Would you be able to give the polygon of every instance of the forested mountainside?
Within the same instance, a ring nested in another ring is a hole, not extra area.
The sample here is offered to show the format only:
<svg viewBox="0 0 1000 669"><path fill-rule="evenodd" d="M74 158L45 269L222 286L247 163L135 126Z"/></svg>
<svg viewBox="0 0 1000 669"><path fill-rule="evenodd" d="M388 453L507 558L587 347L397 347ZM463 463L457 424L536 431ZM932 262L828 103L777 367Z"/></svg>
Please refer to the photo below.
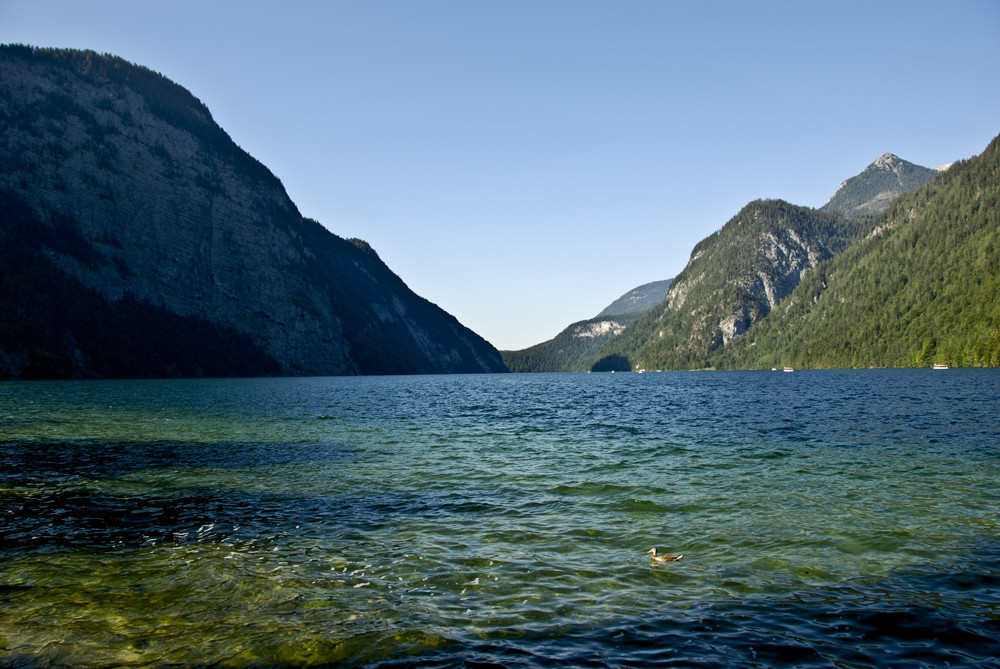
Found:
<svg viewBox="0 0 1000 669"><path fill-rule="evenodd" d="M611 303L594 318L573 323L552 339L528 348L516 351L501 351L506 366L513 372L545 372L590 371L599 352L605 343L625 330L626 326L643 314L662 302L673 279L668 279L641 285L629 291Z"/></svg>
<svg viewBox="0 0 1000 669"><path fill-rule="evenodd" d="M895 206L894 198L930 183L940 173L883 153L859 175L846 180L820 211L777 200L751 202L722 228L695 246L688 264L669 286L664 301L629 323L618 321L611 335L587 340L588 348L572 337L587 320L573 325L553 340L522 351L502 353L513 371L675 369L766 367L805 363L787 352L771 354L772 344L758 336L785 300L796 293L817 268L823 267L858 242L859 234L871 228L877 214ZM929 341L909 364L922 364L939 340ZM783 322L776 331L787 337L794 324ZM812 322L811 327L818 332L830 331L826 322ZM984 359L980 353L965 356L966 364L989 364L967 362ZM976 278L983 285L990 283L988 278ZM877 351L868 360L878 359ZM965 311L966 318L977 318Z"/></svg>
<svg viewBox="0 0 1000 669"><path fill-rule="evenodd" d="M573 323L552 339L523 350L513 351L500 351L505 364L511 372L552 372L591 371L598 354L605 343L623 332L628 324L638 318L638 313L615 316L606 316Z"/></svg>
<svg viewBox="0 0 1000 669"><path fill-rule="evenodd" d="M784 365L806 368L927 366L937 363L959 366L1000 366L1000 136L977 157L956 163L932 182L894 201L844 253L821 265L802 282L790 297L747 335L711 363L722 368L767 368Z"/></svg>
<svg viewBox="0 0 1000 669"><path fill-rule="evenodd" d="M758 200L747 205L718 231L697 244L686 267L674 280L663 303L640 318L602 348L598 358L614 361L613 368L679 369L704 368L722 348L743 335L793 291L800 281L820 263L844 249L858 232L860 224L857 220L777 200Z"/></svg>
<svg viewBox="0 0 1000 669"><path fill-rule="evenodd" d="M505 371L499 352L444 311L410 291L365 242L339 238L314 221L302 217L273 173L237 146L192 94L157 73L118 58L87 51L44 49L6 45L0 51L0 378L59 378L287 374L359 374Z"/></svg>
<svg viewBox="0 0 1000 669"><path fill-rule="evenodd" d="M860 174L845 181L834 195L821 209L853 217L860 217L877 215L886 209L894 198L928 183L938 175L938 171L908 162L890 153L883 153Z"/></svg>

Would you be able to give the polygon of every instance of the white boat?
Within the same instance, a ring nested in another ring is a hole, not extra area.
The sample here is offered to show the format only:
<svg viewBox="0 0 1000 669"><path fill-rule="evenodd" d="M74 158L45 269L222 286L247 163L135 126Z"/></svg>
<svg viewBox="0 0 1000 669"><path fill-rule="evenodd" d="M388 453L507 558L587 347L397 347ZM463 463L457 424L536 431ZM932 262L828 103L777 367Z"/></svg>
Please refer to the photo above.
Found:
<svg viewBox="0 0 1000 669"><path fill-rule="evenodd" d="M946 364L934 364L932 369L939 370L946 370L950 367Z"/></svg>
<svg viewBox="0 0 1000 669"><path fill-rule="evenodd" d="M785 372L792 372L795 370L791 367L786 366L783 370Z"/></svg>

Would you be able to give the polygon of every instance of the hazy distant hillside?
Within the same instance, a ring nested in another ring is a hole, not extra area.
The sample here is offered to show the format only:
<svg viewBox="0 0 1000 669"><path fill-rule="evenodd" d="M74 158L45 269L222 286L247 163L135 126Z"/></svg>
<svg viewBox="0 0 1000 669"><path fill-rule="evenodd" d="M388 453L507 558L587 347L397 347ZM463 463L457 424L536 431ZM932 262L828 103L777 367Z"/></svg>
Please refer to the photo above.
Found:
<svg viewBox="0 0 1000 669"><path fill-rule="evenodd" d="M667 279L641 285L631 290L617 299L599 313L597 317L607 317L628 314L641 314L657 306L665 297L673 279Z"/></svg>
<svg viewBox="0 0 1000 669"><path fill-rule="evenodd" d="M870 216L883 212L889 205L893 198L926 184L938 175L938 171L913 164L890 153L883 153L860 174L845 181L822 209L848 216Z"/></svg>
<svg viewBox="0 0 1000 669"><path fill-rule="evenodd" d="M599 317L571 324L553 339L522 350L514 351L501 351L504 363L511 372L555 372L590 371L602 346L608 341L621 334L630 322L636 318L637 314L627 314L621 316Z"/></svg>
<svg viewBox="0 0 1000 669"><path fill-rule="evenodd" d="M894 201L845 252L820 267L800 284L791 297L720 359L720 365L739 368L780 366L811 367L928 366L934 363L975 366L1000 366L1000 138L995 139L980 156L956 163L931 183Z"/></svg>
<svg viewBox="0 0 1000 669"><path fill-rule="evenodd" d="M672 279L653 282L632 289L609 305L595 318L573 323L551 340L517 351L501 351L504 362L512 372L539 372L590 371L599 352L606 342L622 333L627 325L663 301Z"/></svg>
<svg viewBox="0 0 1000 669"><path fill-rule="evenodd" d="M275 176L235 144L196 97L155 72L114 57L91 52L1 46L0 59L0 378L469 372L504 371L499 352L451 316L409 290L365 242L343 239L302 217Z"/></svg>

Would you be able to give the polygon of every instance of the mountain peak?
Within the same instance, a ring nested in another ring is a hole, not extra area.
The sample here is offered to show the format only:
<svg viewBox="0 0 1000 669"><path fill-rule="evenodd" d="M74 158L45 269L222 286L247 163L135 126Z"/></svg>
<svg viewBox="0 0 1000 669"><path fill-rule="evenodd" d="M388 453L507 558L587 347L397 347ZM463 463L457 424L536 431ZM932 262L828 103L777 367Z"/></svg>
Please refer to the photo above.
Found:
<svg viewBox="0 0 1000 669"><path fill-rule="evenodd" d="M843 182L836 193L822 209L836 212L846 216L865 216L877 214L884 210L893 198L923 185L935 177L938 171L912 163L886 151L880 155L861 173Z"/></svg>
<svg viewBox="0 0 1000 669"><path fill-rule="evenodd" d="M878 157L875 160L870 167L889 169L895 169L902 164L906 162L894 154L888 152L884 152Z"/></svg>

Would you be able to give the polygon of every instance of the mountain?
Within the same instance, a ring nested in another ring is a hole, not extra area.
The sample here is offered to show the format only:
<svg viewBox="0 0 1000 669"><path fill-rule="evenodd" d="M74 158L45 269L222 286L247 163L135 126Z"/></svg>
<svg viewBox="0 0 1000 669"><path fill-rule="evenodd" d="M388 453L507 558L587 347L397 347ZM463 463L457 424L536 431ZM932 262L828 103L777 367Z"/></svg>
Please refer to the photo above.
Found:
<svg viewBox="0 0 1000 669"><path fill-rule="evenodd" d="M364 241L342 239L299 213L276 176L236 145L193 94L156 73L112 56L83 51L0 46L0 317L0 378L52 378L284 374L303 375L504 371L499 352L440 308L411 292Z"/></svg>
<svg viewBox="0 0 1000 669"><path fill-rule="evenodd" d="M926 184L936 177L940 171L913 164L890 153L883 153L861 173L845 181L838 190L821 209L847 216L871 216L882 212L888 207L893 198Z"/></svg>
<svg viewBox="0 0 1000 669"><path fill-rule="evenodd" d="M628 314L642 314L658 305L665 298L673 278L649 283L636 287L617 299L599 313L597 317L610 317Z"/></svg>
<svg viewBox="0 0 1000 669"><path fill-rule="evenodd" d="M643 285L621 297L592 320L575 323L551 340L519 352L502 352L506 363L512 371L630 370L634 368L681 369L711 367L717 364L722 351L765 317L796 288L809 272L847 247L872 215L887 208L893 197L928 183L939 173L884 152L860 174L845 181L821 210L796 206L779 200L751 202L722 228L695 246L687 267L675 279ZM585 338L579 335L600 326L604 335Z"/></svg>
<svg viewBox="0 0 1000 669"><path fill-rule="evenodd" d="M597 355L606 342L622 333L631 322L660 303L664 298L673 279L668 279L644 284L629 291L614 301L594 318L573 323L552 339L520 351L501 351L505 365L513 372L551 372L590 371Z"/></svg>
<svg viewBox="0 0 1000 669"><path fill-rule="evenodd" d="M525 349L516 351L501 351L504 363L511 372L557 372L590 371L599 352L606 342L621 334L638 315L634 313L617 316L601 316L573 323L552 339Z"/></svg>
<svg viewBox="0 0 1000 669"><path fill-rule="evenodd" d="M857 233L860 224L855 220L778 200L758 200L747 205L719 230L696 245L686 267L673 281L663 303L634 322L619 336L605 344L597 357L614 361L613 368L684 369L708 367L718 351L740 337L788 296L805 276L820 263L844 249Z"/></svg>
<svg viewBox="0 0 1000 669"><path fill-rule="evenodd" d="M781 305L721 357L718 365L730 368L811 367L919 367L939 363L961 366L1000 366L1000 140L999 136L977 157L956 163L932 182L897 199L843 253L816 268Z"/></svg>

